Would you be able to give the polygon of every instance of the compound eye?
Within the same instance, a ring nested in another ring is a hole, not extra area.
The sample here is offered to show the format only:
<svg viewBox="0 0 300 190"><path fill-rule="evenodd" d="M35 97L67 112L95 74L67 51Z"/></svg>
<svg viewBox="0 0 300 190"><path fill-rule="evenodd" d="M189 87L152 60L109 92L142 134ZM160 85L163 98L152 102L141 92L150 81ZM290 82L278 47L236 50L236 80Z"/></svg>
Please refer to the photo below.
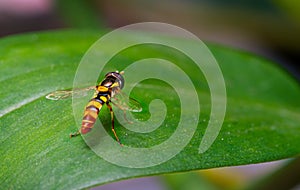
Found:
<svg viewBox="0 0 300 190"><path fill-rule="evenodd" d="M124 87L124 82L125 82L123 77L120 73L116 72L110 72L106 74L105 77L110 77L111 76L117 79L121 89Z"/></svg>
<svg viewBox="0 0 300 190"><path fill-rule="evenodd" d="M118 75L120 76L118 77L117 78L119 82L121 90L124 86L124 82L125 83L124 79L122 75Z"/></svg>

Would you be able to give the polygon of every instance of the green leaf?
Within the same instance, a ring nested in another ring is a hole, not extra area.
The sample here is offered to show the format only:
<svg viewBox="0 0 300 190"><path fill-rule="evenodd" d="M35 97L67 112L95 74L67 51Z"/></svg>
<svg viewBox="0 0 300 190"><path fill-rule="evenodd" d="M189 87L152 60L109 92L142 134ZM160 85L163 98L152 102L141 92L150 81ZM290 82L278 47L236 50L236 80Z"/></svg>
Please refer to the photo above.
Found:
<svg viewBox="0 0 300 190"><path fill-rule="evenodd" d="M152 45L129 48L113 58L111 62L128 63L146 57L159 57L176 63L184 61L191 75L190 77L195 84L201 106L201 113L197 130L189 144L177 155L170 160L157 166L137 169L117 166L110 163L95 154L85 143L81 137L69 139L69 134L77 129L74 119L71 100L52 101L45 98L47 94L56 90L71 89L77 66L85 52L102 34L98 32L86 31L61 31L53 32L21 35L5 38L0 41L0 102L1 151L0 181L3 189L78 189L128 178L174 172L217 167L256 163L292 157L300 153L299 143L300 139L300 92L299 85L287 73L277 66L266 60L243 52L213 45L208 46L218 61L224 76L228 98L226 116L222 129L213 145L204 154L198 154L198 149L209 119L210 108L210 96L209 89L204 77L197 74L191 60L174 50L167 50L162 47ZM140 83L130 95L140 101L144 111L133 116L141 120L147 120L150 116L148 105L155 98L159 97L166 103L168 110L166 118L161 127L154 131L146 134L138 134L122 127L116 121L116 130L123 144L138 147L150 147L166 140L175 131L180 115L180 100L170 85L161 81L149 79ZM108 110L103 108L100 114L100 118L106 130L113 136L110 130L110 118ZM99 81L103 76L104 72L100 74ZM125 73L125 78L131 73Z"/></svg>

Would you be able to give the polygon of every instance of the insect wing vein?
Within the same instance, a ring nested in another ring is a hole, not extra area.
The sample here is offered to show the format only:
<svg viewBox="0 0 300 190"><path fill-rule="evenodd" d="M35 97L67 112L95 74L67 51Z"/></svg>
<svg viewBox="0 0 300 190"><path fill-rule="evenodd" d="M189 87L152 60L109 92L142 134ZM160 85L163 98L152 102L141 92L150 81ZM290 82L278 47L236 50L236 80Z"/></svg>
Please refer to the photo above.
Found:
<svg viewBox="0 0 300 190"><path fill-rule="evenodd" d="M126 94L121 91L118 91L111 99L112 103L118 107L122 110L127 110L133 112L140 112L142 111L142 107L140 103L136 100L127 96Z"/></svg>
<svg viewBox="0 0 300 190"><path fill-rule="evenodd" d="M61 90L55 91L47 95L46 96L47 99L52 100L59 100L71 98L73 95L75 98L79 98L82 97L87 96L88 93L87 92L95 89L95 86L93 86L91 87L79 89L69 90Z"/></svg>

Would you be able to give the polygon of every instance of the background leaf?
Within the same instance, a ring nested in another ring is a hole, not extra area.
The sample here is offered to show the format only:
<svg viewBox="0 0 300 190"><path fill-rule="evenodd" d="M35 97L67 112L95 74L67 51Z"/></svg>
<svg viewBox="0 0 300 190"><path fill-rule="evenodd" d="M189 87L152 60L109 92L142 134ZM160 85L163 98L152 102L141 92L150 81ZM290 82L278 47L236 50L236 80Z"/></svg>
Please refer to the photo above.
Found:
<svg viewBox="0 0 300 190"><path fill-rule="evenodd" d="M194 83L198 84L197 91L200 95L201 109L201 115L198 128L192 140L182 152L167 162L154 167L139 169L132 169L116 166L105 161L96 155L85 143L81 137L70 139L69 134L77 129L72 114L71 100L57 101L52 101L45 99L45 95L58 89L68 89L72 87L73 78L78 64L81 58L90 45L102 35L98 32L86 31L62 31L58 32L39 33L11 37L0 40L0 99L1 151L0 181L4 189L15 189L19 188L36 189L67 189L82 188L127 178L198 169L256 163L291 157L299 154L300 124L300 92L299 85L286 73L268 61L246 53L213 45L209 47L219 63L225 79L227 89L228 99L226 118L221 131L217 139L209 150L203 154L198 155L198 148L209 118L210 104L208 87L203 76L190 76ZM147 105L153 98L158 97L162 98L169 108L173 106L172 112L168 112L167 118L162 126L157 131L142 135L131 132L121 127L117 127L117 131L123 143L139 147L150 146L163 141L174 132L178 118L178 111L177 106L179 101L171 87L161 81L149 80L143 82L133 91L131 95L142 100L144 111L140 114L135 116L145 121L149 116ZM171 50L166 50L152 45L128 50L115 57L111 62L131 62L140 58L158 56L175 62L190 61L185 57ZM109 132L110 120L107 109L102 109L100 117ZM192 64L187 64L189 70L193 70Z"/></svg>

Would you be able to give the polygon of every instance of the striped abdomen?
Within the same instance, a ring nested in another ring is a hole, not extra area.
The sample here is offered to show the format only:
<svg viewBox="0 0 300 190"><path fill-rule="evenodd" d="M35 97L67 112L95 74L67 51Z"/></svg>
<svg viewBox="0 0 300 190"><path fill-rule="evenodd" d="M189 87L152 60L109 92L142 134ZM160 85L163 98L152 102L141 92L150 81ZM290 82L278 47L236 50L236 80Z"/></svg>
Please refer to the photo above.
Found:
<svg viewBox="0 0 300 190"><path fill-rule="evenodd" d="M103 103L103 101L98 99L91 99L87 106L86 107L84 113L83 120L82 118L81 134L85 134L89 132L93 127L95 123L98 116L98 114L102 107Z"/></svg>

